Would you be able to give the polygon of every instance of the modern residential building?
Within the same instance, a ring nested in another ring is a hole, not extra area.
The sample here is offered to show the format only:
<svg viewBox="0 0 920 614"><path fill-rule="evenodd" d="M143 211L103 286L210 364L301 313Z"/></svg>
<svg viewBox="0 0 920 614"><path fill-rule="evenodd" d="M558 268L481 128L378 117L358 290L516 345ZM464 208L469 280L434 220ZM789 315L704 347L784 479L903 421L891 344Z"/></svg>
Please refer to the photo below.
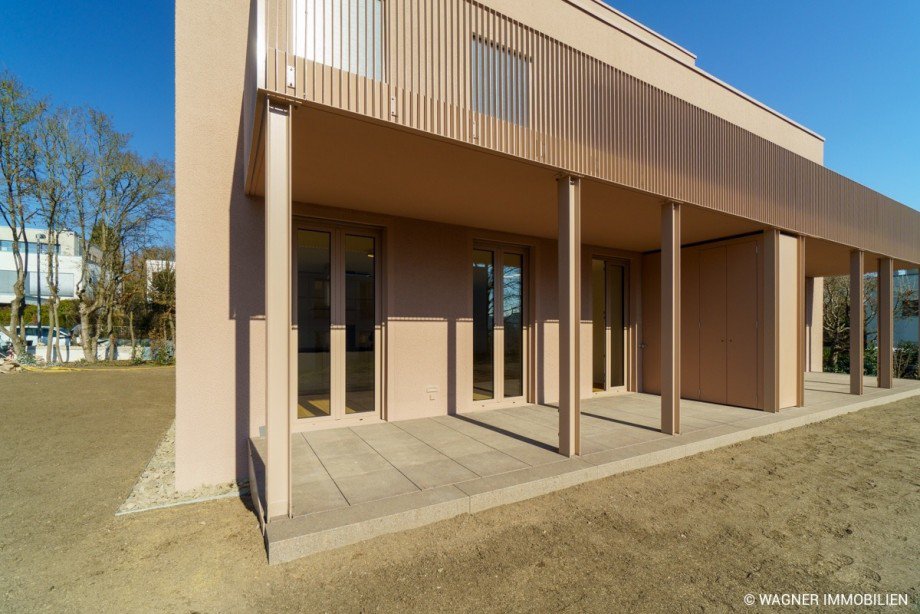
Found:
<svg viewBox="0 0 920 614"><path fill-rule="evenodd" d="M48 231L36 228L27 228L28 252L25 243L20 243L20 252L23 256L26 273L26 302L30 304L38 303L39 291L43 301L51 296L46 280L47 270ZM75 298L80 284L82 266L81 248L73 232L61 232L53 249L57 250L59 271L59 296L63 299ZM0 226L0 304L7 305L14 299L13 286L16 280L16 267L12 251L12 233L8 226Z"/></svg>
<svg viewBox="0 0 920 614"><path fill-rule="evenodd" d="M252 478L259 517L265 524L428 488L431 501L447 492L438 487L528 465L539 454L576 458L604 445L598 412L581 412L582 404L607 408L656 398L661 420L633 430L677 435L684 430L683 405L744 416L786 411L805 403L805 372L820 369L821 277L850 273L856 298L867 270L881 275L880 388L891 388L892 280L895 270L916 268L920 260L920 213L823 167L824 138L698 68L693 54L597 0L178 0L176 4L176 241L178 262L177 487ZM862 351L862 324L853 327L853 363ZM514 438L517 452L505 455L494 438ZM851 392L863 394L863 373L851 374ZM861 300L853 300L853 321L861 323Z"/></svg>
<svg viewBox="0 0 920 614"><path fill-rule="evenodd" d="M147 291L150 291L153 286L155 276L161 273L175 273L175 263L173 260L153 259L147 259L144 263Z"/></svg>

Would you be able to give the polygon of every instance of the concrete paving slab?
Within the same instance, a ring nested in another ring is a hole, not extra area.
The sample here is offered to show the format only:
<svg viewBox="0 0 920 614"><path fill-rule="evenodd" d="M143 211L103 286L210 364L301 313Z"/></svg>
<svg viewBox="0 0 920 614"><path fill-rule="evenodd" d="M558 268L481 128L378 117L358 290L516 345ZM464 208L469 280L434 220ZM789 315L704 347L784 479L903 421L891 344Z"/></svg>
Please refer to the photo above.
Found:
<svg viewBox="0 0 920 614"><path fill-rule="evenodd" d="M396 424L402 429L466 468L480 476L490 475L527 467L525 463L450 427L433 420L412 420Z"/></svg>
<svg viewBox="0 0 920 614"><path fill-rule="evenodd" d="M348 507L349 503L343 495L334 481L327 476L326 479L322 479L310 481L299 481L291 486L291 503L294 515L303 515Z"/></svg>
<svg viewBox="0 0 920 614"><path fill-rule="evenodd" d="M494 449L487 449L480 452L475 452L467 454L461 454L455 457L456 461L473 472L482 477L508 472L529 467L530 465L514 457Z"/></svg>
<svg viewBox="0 0 920 614"><path fill-rule="evenodd" d="M551 462L555 462L562 458L556 451L554 446L485 422L480 416L472 413L472 417L464 417L446 416L431 418L488 446L504 453L531 466Z"/></svg>
<svg viewBox="0 0 920 614"><path fill-rule="evenodd" d="M340 456L347 456L369 450L368 445L349 428L342 428L303 432L303 436L317 455L324 463L328 460Z"/></svg>
<svg viewBox="0 0 920 614"><path fill-rule="evenodd" d="M358 450L348 455L339 455L328 458L321 458L324 466L332 478L337 481L348 477L364 475L376 471L387 469L392 467L384 457L371 449L367 448Z"/></svg>
<svg viewBox="0 0 920 614"><path fill-rule="evenodd" d="M480 476L456 461L445 457L444 459L420 463L399 465L397 469L421 489L430 488L479 478Z"/></svg>
<svg viewBox="0 0 920 614"><path fill-rule="evenodd" d="M448 457L417 438L399 428L393 424L375 425L370 428L363 427L352 430L365 441L372 449L394 465L411 464L422 462L431 462L448 459ZM380 428L382 426L389 427L384 429Z"/></svg>
<svg viewBox="0 0 920 614"><path fill-rule="evenodd" d="M291 462L291 476L292 486L326 479L331 481L329 474L310 446L306 442L304 438L298 434L292 437Z"/></svg>
<svg viewBox="0 0 920 614"><path fill-rule="evenodd" d="M634 470L878 405L920 394L920 382L897 381L893 391L867 385L866 395L855 397L835 391L848 386L845 375L809 377L809 386L822 389L806 391L806 407L785 409L776 414L690 401L682 402L684 429L680 436L667 436L658 431L659 397L637 394L588 399L583 406L582 456L570 459L557 454L554 448L558 418L556 407L528 406L482 411L463 416L449 416L295 434L292 439L292 502L296 519L271 519L265 534L271 562L281 561L468 512L517 501L620 472ZM257 480L264 438L253 438L250 450ZM252 494L256 501L265 495L258 487Z"/></svg>
<svg viewBox="0 0 920 614"><path fill-rule="evenodd" d="M335 478L335 483L350 505L383 499L420 490L420 488L399 471L390 466L382 469Z"/></svg>
<svg viewBox="0 0 920 614"><path fill-rule="evenodd" d="M546 464L559 462L567 458L556 451L522 444L517 445L510 445L501 449L501 451L514 458L519 460L532 467Z"/></svg>
<svg viewBox="0 0 920 614"><path fill-rule="evenodd" d="M498 410L478 412L455 417L459 420L467 420L487 429L494 430L513 439L523 440L527 443L541 444L548 448L555 448L558 444L558 423L551 425L542 424L530 418L530 412L525 408L520 408L516 411L520 415L510 415Z"/></svg>
<svg viewBox="0 0 920 614"><path fill-rule="evenodd" d="M451 457L494 449L472 437L434 419L422 419L399 422L394 425L447 456Z"/></svg>

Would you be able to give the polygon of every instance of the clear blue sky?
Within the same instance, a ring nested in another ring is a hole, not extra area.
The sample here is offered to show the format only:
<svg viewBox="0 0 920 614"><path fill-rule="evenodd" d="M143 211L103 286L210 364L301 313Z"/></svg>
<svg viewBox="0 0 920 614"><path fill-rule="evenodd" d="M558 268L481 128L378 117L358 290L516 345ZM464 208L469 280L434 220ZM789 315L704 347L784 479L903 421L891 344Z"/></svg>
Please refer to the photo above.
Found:
<svg viewBox="0 0 920 614"><path fill-rule="evenodd" d="M112 115L118 130L134 134L133 145L143 155L155 155L172 160L174 156L174 4L168 0L58 0L46 1L0 0L0 69L9 69L38 93L49 96L53 102L65 105L89 105Z"/></svg>
<svg viewBox="0 0 920 614"><path fill-rule="evenodd" d="M0 0L0 70L7 69L19 77L38 94L49 97L55 104L96 107L110 115L118 129L133 134L133 147L143 155L174 160L174 4L168 0ZM164 242L173 244L171 228L161 237Z"/></svg>
<svg viewBox="0 0 920 614"><path fill-rule="evenodd" d="M920 0L890 0L879 4L842 0L705 0L611 0L612 5L698 55L698 66L826 137L826 166L910 205L920 209L920 47L916 43L920 27ZM162 0L120 2L79 0L52 2L0 0L0 68L8 68L38 91L65 105L89 104L111 114L120 130L133 133L135 147L142 153L172 159L174 148L174 37L172 1Z"/></svg>

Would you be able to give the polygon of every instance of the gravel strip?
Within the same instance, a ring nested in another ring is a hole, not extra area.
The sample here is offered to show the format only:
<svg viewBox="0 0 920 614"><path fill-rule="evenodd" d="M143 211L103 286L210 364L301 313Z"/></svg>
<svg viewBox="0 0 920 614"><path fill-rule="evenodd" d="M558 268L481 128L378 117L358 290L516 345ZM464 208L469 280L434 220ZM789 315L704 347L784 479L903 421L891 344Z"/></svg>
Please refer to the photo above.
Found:
<svg viewBox="0 0 920 614"><path fill-rule="evenodd" d="M175 423L174 420L158 445L153 455L127 498L115 514L120 515L220 498L238 496L248 490L247 486L234 483L226 483L201 487L189 491L177 492L175 485Z"/></svg>

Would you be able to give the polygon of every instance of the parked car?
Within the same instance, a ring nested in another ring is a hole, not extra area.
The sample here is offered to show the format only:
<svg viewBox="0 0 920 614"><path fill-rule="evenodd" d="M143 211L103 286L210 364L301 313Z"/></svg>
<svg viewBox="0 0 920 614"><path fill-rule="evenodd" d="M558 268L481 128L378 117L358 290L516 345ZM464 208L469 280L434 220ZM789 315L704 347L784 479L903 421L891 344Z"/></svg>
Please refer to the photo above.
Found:
<svg viewBox="0 0 920 614"><path fill-rule="evenodd" d="M26 343L30 346L40 343L46 343L52 333L52 328L48 326L26 326ZM70 343L70 334L69 330L65 328L60 328L60 340L65 343Z"/></svg>
<svg viewBox="0 0 920 614"><path fill-rule="evenodd" d="M32 325L25 327L25 339L27 347L39 344L39 335L41 335L41 343L45 343L51 332L51 327L47 326L40 327ZM12 345L12 340L0 331L0 350L6 349ZM62 328L60 331L60 337L62 342L69 344L70 340L70 334L68 329Z"/></svg>
<svg viewBox="0 0 920 614"><path fill-rule="evenodd" d="M40 343L45 343L51 333L51 327L45 326L40 327L32 325L25 327L25 338L27 347ZM70 334L69 330L65 328L60 328L60 338L62 342L70 343ZM0 331L0 348L6 345L11 345L11 339Z"/></svg>

